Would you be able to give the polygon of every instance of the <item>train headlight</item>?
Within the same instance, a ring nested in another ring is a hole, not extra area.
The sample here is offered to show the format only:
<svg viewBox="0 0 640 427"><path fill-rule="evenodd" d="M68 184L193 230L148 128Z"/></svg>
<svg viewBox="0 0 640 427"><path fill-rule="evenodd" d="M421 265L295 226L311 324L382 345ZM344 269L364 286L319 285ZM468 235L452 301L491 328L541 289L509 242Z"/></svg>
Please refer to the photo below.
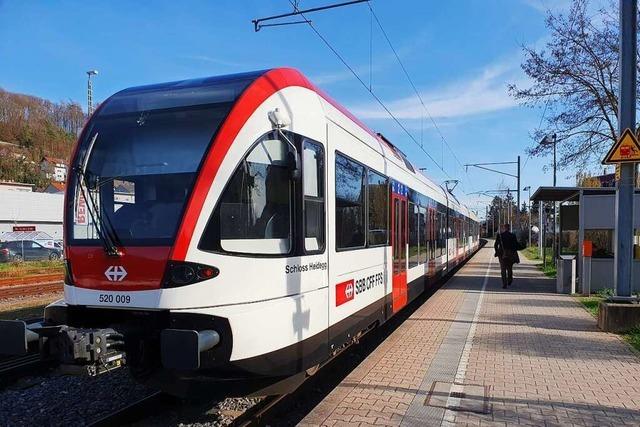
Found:
<svg viewBox="0 0 640 427"><path fill-rule="evenodd" d="M165 272L163 280L163 288L170 288L184 286L217 277L219 274L219 269L211 266L195 263L174 261L170 261Z"/></svg>

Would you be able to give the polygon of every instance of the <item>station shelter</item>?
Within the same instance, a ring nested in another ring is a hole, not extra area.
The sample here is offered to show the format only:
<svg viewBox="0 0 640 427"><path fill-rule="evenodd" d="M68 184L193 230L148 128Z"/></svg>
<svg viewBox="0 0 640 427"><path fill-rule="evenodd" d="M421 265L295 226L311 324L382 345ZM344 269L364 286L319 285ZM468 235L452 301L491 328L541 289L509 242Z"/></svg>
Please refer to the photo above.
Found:
<svg viewBox="0 0 640 427"><path fill-rule="evenodd" d="M557 268L558 292L593 292L604 289L614 289L615 211L616 188L564 187L539 187L531 197L531 202L539 202L540 224L539 252L543 251L543 242L552 247ZM640 293L640 190L636 189L634 199L633 293ZM554 218L554 205L556 214Z"/></svg>

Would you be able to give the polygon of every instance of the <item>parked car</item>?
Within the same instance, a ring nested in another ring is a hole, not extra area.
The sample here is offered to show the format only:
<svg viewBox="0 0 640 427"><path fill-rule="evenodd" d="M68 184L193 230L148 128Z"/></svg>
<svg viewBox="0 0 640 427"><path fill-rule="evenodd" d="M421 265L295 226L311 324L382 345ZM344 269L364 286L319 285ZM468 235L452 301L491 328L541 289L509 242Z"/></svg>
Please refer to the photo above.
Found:
<svg viewBox="0 0 640 427"><path fill-rule="evenodd" d="M0 243L0 262L19 262L23 260L56 260L61 259L62 251L56 248L48 248L33 240L23 240L19 241L13 241Z"/></svg>

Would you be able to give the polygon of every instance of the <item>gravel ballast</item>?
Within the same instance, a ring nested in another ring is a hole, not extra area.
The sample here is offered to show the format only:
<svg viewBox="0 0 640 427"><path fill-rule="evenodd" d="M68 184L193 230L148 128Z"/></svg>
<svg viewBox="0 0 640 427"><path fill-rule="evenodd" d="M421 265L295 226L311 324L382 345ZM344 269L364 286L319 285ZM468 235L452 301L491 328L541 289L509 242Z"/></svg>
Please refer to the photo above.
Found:
<svg viewBox="0 0 640 427"><path fill-rule="evenodd" d="M72 376L53 373L41 376L26 377L0 391L0 425L8 426L58 425L71 426L85 425L152 393L154 390L138 383L133 380L126 369L120 369L95 378L83 376Z"/></svg>

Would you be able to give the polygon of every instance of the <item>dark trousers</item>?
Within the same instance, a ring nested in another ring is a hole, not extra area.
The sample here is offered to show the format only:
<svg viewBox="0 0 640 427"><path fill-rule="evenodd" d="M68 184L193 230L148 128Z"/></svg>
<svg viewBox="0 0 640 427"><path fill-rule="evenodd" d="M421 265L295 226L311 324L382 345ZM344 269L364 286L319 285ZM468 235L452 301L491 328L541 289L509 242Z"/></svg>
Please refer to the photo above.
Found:
<svg viewBox="0 0 640 427"><path fill-rule="evenodd" d="M499 257L500 266L503 285L503 287L510 286L513 281L513 262L508 260L504 260Z"/></svg>

